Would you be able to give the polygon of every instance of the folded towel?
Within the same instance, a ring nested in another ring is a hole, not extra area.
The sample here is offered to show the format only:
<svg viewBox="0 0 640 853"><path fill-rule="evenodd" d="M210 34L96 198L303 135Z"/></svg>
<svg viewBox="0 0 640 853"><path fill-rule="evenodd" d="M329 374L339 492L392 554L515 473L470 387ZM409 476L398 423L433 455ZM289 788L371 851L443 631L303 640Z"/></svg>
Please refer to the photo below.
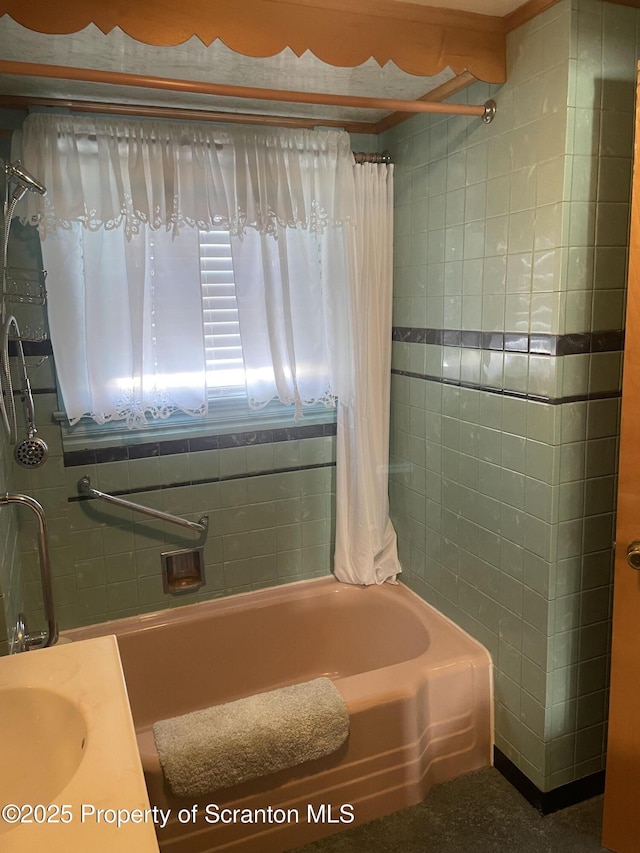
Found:
<svg viewBox="0 0 640 853"><path fill-rule="evenodd" d="M310 681L263 693L155 723L153 729L157 750L166 781L174 795L193 798L330 754L339 748L348 737L349 717L343 697L330 679L322 677Z"/></svg>

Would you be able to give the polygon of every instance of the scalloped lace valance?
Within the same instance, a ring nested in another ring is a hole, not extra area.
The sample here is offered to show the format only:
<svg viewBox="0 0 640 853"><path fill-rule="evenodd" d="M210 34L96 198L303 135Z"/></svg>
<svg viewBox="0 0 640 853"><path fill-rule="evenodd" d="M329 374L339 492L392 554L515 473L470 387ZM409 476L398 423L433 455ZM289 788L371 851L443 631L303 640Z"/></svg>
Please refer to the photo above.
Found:
<svg viewBox="0 0 640 853"><path fill-rule="evenodd" d="M290 130L223 126L37 113L26 118L21 134L15 134L11 159L18 159L47 186L47 196L28 195L23 203L22 220L38 225L42 238L76 222L91 230L123 228L128 239L140 232L141 225L178 232L185 225L205 229L222 224L233 234L242 234L249 228L276 236L278 226L301 227L320 234L327 225L352 219L352 197L339 190L351 180L352 157L349 136L343 131ZM96 155L101 168L95 170Z"/></svg>

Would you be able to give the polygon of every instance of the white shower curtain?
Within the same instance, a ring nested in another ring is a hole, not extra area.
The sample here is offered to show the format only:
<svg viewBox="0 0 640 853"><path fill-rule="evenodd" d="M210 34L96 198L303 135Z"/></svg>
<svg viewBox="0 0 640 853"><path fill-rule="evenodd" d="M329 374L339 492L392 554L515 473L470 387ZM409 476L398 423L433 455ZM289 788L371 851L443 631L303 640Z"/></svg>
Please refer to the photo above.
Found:
<svg viewBox="0 0 640 853"><path fill-rule="evenodd" d="M353 385L350 398L338 400L336 495L336 542L334 573L339 580L356 584L377 584L393 580L401 570L397 554L396 534L389 517L388 480L392 302L393 166L366 164L354 166L355 202L355 227L353 231L351 285L351 338L353 342Z"/></svg>
<svg viewBox="0 0 640 853"><path fill-rule="evenodd" d="M326 173L331 187L339 174L345 219L325 223L322 216L314 227L279 227L268 233L247 232L232 239L236 289L249 397L256 406L275 398L295 406L298 416L304 404L337 399L336 544L333 573L341 582L368 585L392 581L401 570L397 556L396 535L388 515L388 463L391 347L393 203L393 166L365 164Z"/></svg>

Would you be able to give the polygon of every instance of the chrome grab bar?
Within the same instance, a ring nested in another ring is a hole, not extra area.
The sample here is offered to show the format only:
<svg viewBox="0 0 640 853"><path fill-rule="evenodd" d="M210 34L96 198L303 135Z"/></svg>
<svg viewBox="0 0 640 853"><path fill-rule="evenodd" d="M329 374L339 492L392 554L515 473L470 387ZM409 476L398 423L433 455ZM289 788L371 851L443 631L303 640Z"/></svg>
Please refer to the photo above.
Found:
<svg viewBox="0 0 640 853"><path fill-rule="evenodd" d="M39 531L38 547L44 610L47 627L46 631L32 633L27 631L23 614L20 614L18 621L19 631L19 651L27 651L34 648L43 648L51 646L58 640L58 628L56 623L52 589L51 566L48 545L48 538L46 518L41 504L31 497L23 494L6 494L0 496L0 505L21 504L30 508L37 515Z"/></svg>
<svg viewBox="0 0 640 853"><path fill-rule="evenodd" d="M93 498L99 499L117 506L130 509L144 514L201 532L206 532L208 529L208 516L202 516L198 522L193 522L159 510L137 504L133 502L100 491L92 487L91 488L90 477L86 475L78 481L78 489L79 493Z"/></svg>

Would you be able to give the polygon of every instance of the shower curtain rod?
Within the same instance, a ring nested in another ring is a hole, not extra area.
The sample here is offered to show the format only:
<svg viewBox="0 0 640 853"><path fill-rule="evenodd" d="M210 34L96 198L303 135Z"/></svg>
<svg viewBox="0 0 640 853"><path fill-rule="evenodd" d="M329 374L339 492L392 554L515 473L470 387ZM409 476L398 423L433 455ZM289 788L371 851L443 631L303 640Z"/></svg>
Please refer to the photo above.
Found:
<svg viewBox="0 0 640 853"><path fill-rule="evenodd" d="M295 91L208 83L200 81L178 79L47 64L0 60L0 74L50 78L163 90L211 96L294 103L396 111L407 113L430 113L479 116L486 123L491 122L497 109L492 99L481 105L447 104L433 101L362 97L358 96Z"/></svg>

